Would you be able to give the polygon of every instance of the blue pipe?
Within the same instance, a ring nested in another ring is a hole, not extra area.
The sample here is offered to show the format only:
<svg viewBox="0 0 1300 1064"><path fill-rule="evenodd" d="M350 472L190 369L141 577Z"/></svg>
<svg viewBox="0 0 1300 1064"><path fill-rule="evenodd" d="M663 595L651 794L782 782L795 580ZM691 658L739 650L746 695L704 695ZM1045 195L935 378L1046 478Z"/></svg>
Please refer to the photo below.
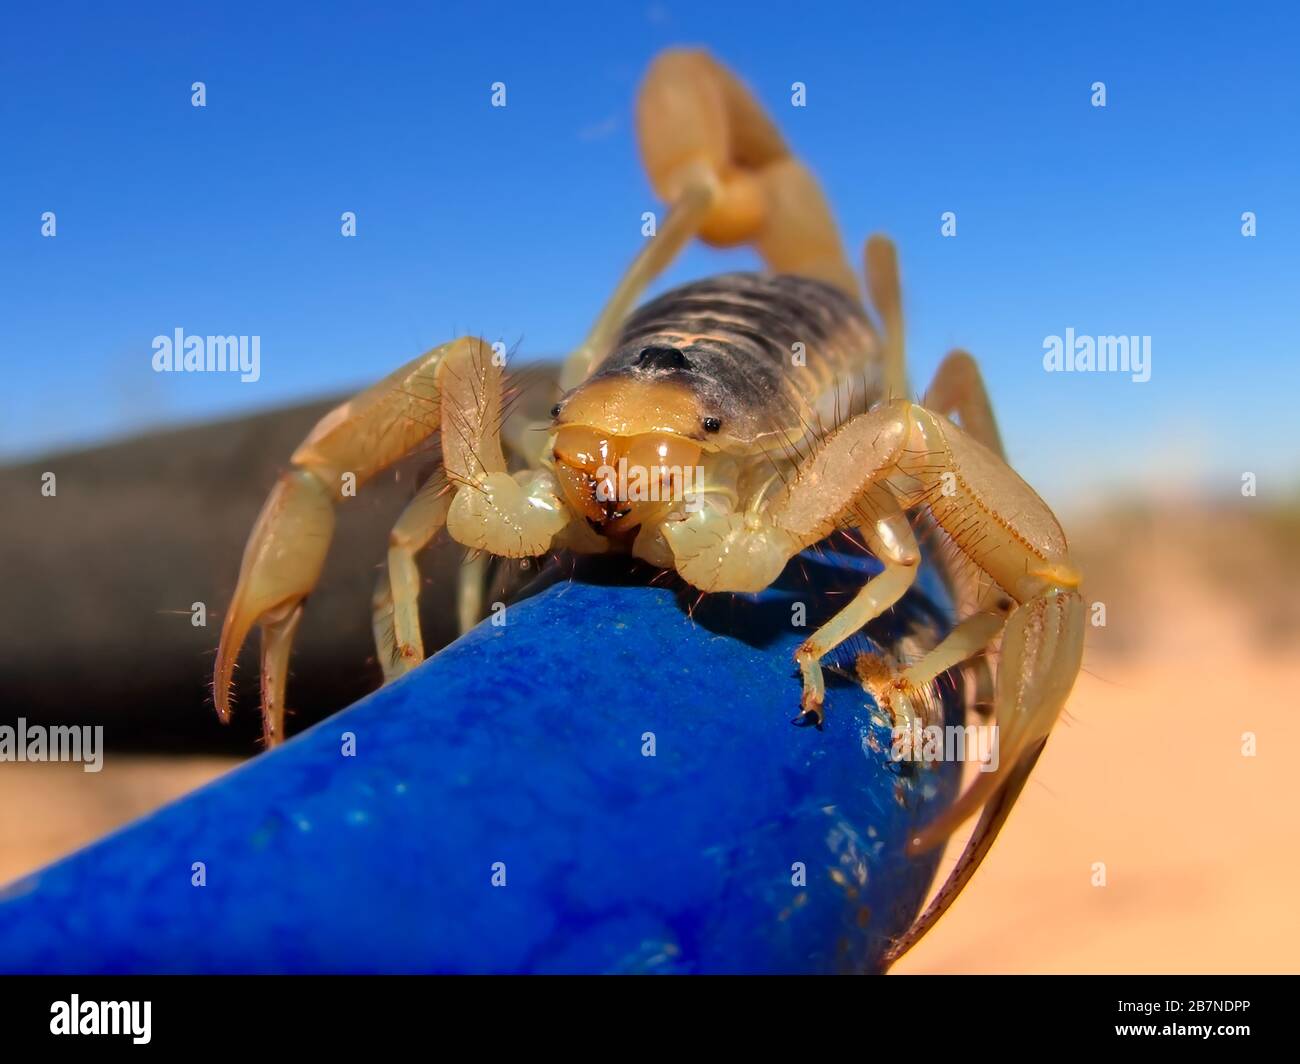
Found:
<svg viewBox="0 0 1300 1064"><path fill-rule="evenodd" d="M826 972L878 970L885 946L913 919L933 878L939 855L904 857L903 840L953 797L955 765L921 769L890 761L890 728L857 684L829 677L826 730L793 728L800 690L792 650L879 567L864 553L823 548L796 558L778 583L760 596L708 596L652 584L614 563L587 559L573 575L553 569L532 594L438 653L413 673L189 796L0 892L0 971L33 973L240 972ZM948 600L928 566L912 595L866 631L872 641L890 647L908 630L944 631ZM807 626L791 627L798 602L807 603Z"/></svg>

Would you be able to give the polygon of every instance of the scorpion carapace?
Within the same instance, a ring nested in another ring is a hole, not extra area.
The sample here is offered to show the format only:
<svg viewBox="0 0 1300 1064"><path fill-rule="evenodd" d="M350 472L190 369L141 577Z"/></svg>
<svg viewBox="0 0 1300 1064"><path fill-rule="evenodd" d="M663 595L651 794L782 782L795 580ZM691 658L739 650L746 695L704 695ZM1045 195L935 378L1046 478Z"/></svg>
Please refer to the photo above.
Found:
<svg viewBox="0 0 1300 1064"><path fill-rule="evenodd" d="M847 409L818 411L812 399L834 399L852 386L860 410L883 396L875 336L863 306L832 285L804 277L739 273L719 276L681 286L644 305L629 318L612 353L602 361L583 389L605 380L666 379L689 388L700 418L715 417L723 426L710 435L717 449L744 451L775 447L836 423L829 418L849 413Z"/></svg>
<svg viewBox="0 0 1300 1064"><path fill-rule="evenodd" d="M877 702L903 724L918 711L918 693L958 664L980 661L1001 640L992 704L1000 736L1000 761L911 842L913 851L940 843L967 817L983 809L975 834L932 905L894 949L895 958L943 913L983 858L1049 735L1080 668L1084 604L1061 528L1045 504L1007 463L976 363L960 350L943 360L923 404L909 399L896 256L890 241L875 236L866 243L866 283L882 327L874 330L819 186L742 84L704 52L673 50L653 62L638 99L638 132L652 185L670 209L562 370L563 399L538 431L503 434L517 468L508 467L502 432L502 366L482 339L462 338L429 350L321 420L272 491L250 537L216 660L214 690L218 713L227 719L234 657L254 624L262 627L262 712L267 743L282 739L287 658L306 598L319 578L343 485L358 486L441 431L442 473L420 487L394 527L374 599L373 626L387 681L422 661L416 557L442 528L465 547L500 556L529 558L560 548L583 552L625 551L674 571L701 591L757 591L771 584L794 555L841 528L855 528L884 569L798 648L799 722L821 725L824 699L822 659L906 594L922 561L911 519L945 535L960 563L949 575L964 613L940 644L900 671L877 662L859 670ZM678 288L635 310L646 286L696 237L716 246L753 245L768 274L730 274Z"/></svg>
<svg viewBox="0 0 1300 1064"><path fill-rule="evenodd" d="M652 301L631 316L608 357L555 407L554 467L566 500L604 537L623 537L647 524L682 518L682 508L666 505L694 484L697 502L706 484L725 491L732 466L770 477L782 475L797 456L811 452L815 435L881 397L878 362L864 356L874 350L875 338L863 307L833 286L809 278L736 273L681 286ZM619 470L652 471L643 500L631 499L618 487ZM671 566L662 538L652 526L650 539L630 546L634 554ZM815 350L808 381L800 381L790 370L808 366L808 348ZM752 495L752 485L743 482L736 489Z"/></svg>

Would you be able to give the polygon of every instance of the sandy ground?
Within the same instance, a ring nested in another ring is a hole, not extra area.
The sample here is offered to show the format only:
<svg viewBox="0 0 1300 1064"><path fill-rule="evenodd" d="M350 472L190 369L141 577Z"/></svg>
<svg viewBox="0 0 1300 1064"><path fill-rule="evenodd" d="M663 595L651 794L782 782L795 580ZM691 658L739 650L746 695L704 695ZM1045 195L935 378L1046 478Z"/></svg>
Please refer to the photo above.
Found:
<svg viewBox="0 0 1300 1064"><path fill-rule="evenodd" d="M1063 720L996 846L957 905L895 971L985 973L1300 971L1300 912L1294 897L1300 838L1290 753L1300 747L1300 651L1291 618L1276 614L1294 585L1261 563L1261 580L1235 571L1228 586L1210 570L1216 556L1191 533L1186 514L1093 530L1088 591L1108 604L1107 628L1090 632L1084 670ZM220 758L173 759L110 755L100 776L85 774L78 765L6 765L0 776L0 883L57 858L215 777L237 762ZM1256 735L1256 756L1242 756L1245 732ZM1092 885L1097 861L1105 864L1105 886ZM1248 556L1261 558L1277 546L1262 543Z"/></svg>
<svg viewBox="0 0 1300 1064"><path fill-rule="evenodd" d="M237 758L180 758L107 753L100 773L88 773L77 763L6 763L0 773L0 838L6 841L0 849L0 886L65 855L192 790L240 763Z"/></svg>
<svg viewBox="0 0 1300 1064"><path fill-rule="evenodd" d="M1142 574L1138 584L1124 567L1096 566L1108 608L1108 628L1091 633L1082 674L1062 720L998 842L962 897L925 940L896 966L898 973L1300 972L1300 917L1294 884L1300 865L1293 752L1300 746L1300 654L1288 627L1269 617L1271 640L1260 640L1261 607L1296 589L1281 583L1249 595L1226 591L1209 573L1218 558L1204 550L1195 526L1173 514L1126 537ZM1256 756L1242 756L1245 732L1256 735ZM1105 863L1105 886L1093 886L1095 862ZM1259 557L1273 548L1262 542L1252 549ZM949 848L944 869L955 861L956 846Z"/></svg>

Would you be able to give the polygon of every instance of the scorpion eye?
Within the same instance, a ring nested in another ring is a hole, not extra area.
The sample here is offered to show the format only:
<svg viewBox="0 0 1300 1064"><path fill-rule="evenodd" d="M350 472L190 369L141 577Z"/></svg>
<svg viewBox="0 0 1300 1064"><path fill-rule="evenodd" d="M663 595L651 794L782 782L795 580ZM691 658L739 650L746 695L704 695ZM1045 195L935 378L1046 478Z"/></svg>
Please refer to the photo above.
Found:
<svg viewBox="0 0 1300 1064"><path fill-rule="evenodd" d="M550 415L553 418L557 418L561 411L561 404L557 403L551 408Z"/></svg>
<svg viewBox="0 0 1300 1064"><path fill-rule="evenodd" d="M644 368L665 370L686 369L690 368L690 364L682 351L675 347L664 345L656 345L643 348L637 359L637 365Z"/></svg>
<svg viewBox="0 0 1300 1064"><path fill-rule="evenodd" d="M703 427L706 431L711 433L718 432L721 428L722 423L720 419L716 417L708 417L703 420Z"/></svg>

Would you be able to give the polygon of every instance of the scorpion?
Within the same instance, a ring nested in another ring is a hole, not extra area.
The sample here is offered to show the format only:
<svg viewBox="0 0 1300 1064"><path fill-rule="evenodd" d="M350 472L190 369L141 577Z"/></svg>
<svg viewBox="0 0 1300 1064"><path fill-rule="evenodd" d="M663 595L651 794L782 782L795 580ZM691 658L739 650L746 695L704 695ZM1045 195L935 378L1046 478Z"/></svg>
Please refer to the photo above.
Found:
<svg viewBox="0 0 1300 1064"><path fill-rule="evenodd" d="M906 844L912 855L936 846L978 811L977 829L929 907L889 950L886 967L914 944L951 904L987 853L1048 738L1081 665L1084 605L1062 528L1043 500L1008 466L981 373L969 353L955 349L940 364L923 404L909 399L897 257L891 241L877 234L864 245L866 290L881 322L874 324L818 183L744 84L704 50L670 49L651 62L635 108L638 139L652 188L668 207L663 223L632 262L585 338L564 362L550 423L513 429L503 415L503 362L483 339L464 336L424 353L324 417L297 449L263 506L246 547L214 667L214 701L221 720L229 720L231 676L238 653L255 623L261 630L261 704L266 744L283 739L287 669L293 638L325 559L344 483L361 484L441 432L441 472L419 486L391 533L373 604L373 628L386 683L422 662L417 556L441 530L480 556L529 559L554 551L621 552L674 572L701 593L762 591L793 557L838 531L855 530L883 568L795 652L802 688L797 723L823 726L823 659L909 591L923 559L913 521L941 535L966 568L948 565L951 586L961 588L965 614L936 646L905 667L858 661L863 684L897 721L915 713L925 687L962 664L981 664L1002 750L998 769L984 773ZM750 246L761 256L765 272L728 274L686 284L637 307L648 286L693 238L715 247ZM647 473L662 490L635 499L615 489L613 469L623 464ZM474 619L474 591L462 586L462 626ZM695 470L690 492L677 491L681 470ZM997 646L996 678L986 657Z"/></svg>

